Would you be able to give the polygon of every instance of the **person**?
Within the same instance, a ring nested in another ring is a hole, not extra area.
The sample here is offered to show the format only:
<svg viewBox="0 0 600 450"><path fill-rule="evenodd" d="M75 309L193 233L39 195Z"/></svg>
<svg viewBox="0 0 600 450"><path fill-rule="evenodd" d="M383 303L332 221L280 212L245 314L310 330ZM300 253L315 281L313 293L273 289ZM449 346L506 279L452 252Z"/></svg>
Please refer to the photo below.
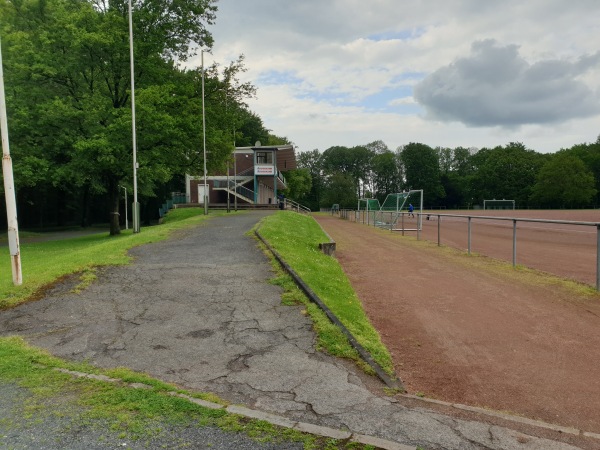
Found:
<svg viewBox="0 0 600 450"><path fill-rule="evenodd" d="M409 217L414 217L412 218L416 217L414 215L414 208L412 204L409 204L408 209Z"/></svg>
<svg viewBox="0 0 600 450"><path fill-rule="evenodd" d="M283 194L279 194L278 196L279 204L279 209L282 210L285 208L285 197Z"/></svg>

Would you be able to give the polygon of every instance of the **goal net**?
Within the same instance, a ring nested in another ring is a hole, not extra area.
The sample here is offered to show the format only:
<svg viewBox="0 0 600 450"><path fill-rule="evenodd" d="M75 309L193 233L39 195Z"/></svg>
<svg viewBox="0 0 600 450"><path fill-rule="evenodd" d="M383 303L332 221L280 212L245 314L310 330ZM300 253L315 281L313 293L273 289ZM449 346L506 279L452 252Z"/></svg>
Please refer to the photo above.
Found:
<svg viewBox="0 0 600 450"><path fill-rule="evenodd" d="M405 192L388 194L381 207L379 212L375 217L374 225L381 228L385 228L394 231L417 231L422 229L423 195L423 190L411 190Z"/></svg>
<svg viewBox="0 0 600 450"><path fill-rule="evenodd" d="M373 223L375 214L379 211L381 207L378 199L368 198L363 198L358 200L358 207L356 221L359 222L368 224Z"/></svg>

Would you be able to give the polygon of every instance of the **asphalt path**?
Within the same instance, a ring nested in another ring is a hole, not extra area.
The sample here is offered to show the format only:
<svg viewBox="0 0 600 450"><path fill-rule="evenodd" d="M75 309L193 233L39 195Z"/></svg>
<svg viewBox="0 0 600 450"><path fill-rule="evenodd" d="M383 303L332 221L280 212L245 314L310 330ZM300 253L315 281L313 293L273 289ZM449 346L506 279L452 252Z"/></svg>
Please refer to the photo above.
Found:
<svg viewBox="0 0 600 450"><path fill-rule="evenodd" d="M102 368L126 367L178 385L188 390L212 392L231 402L305 422L342 429L429 449L561 449L576 448L564 443L533 436L493 423L450 416L419 405L409 408L396 398L384 395L383 384L362 374L354 365L315 350L315 337L310 319L303 314L302 306L282 306L280 288L267 283L273 270L253 237L246 234L267 212L257 211L213 218L200 226L180 232L170 240L135 248L130 253L136 258L130 266L101 269L98 281L79 294L69 292L77 280L67 280L48 292L44 299L0 312L0 336L20 334L31 344L48 349L54 355L72 360L86 360Z"/></svg>

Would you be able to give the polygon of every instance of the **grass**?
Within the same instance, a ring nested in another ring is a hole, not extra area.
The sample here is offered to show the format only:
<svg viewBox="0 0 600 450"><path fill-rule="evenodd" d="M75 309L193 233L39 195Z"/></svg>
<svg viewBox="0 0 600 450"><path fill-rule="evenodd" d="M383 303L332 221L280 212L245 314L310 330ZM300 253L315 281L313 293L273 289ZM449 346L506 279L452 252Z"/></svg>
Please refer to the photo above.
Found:
<svg viewBox="0 0 600 450"><path fill-rule="evenodd" d="M190 426L204 427L215 426L227 431L242 433L260 442L301 442L305 449L343 449L350 448L367 450L371 447L326 439L288 429L277 427L269 423L229 414L223 410L208 409L168 393L176 392L198 397L198 394L190 394L172 385L126 369L101 370L84 363L71 363L52 356L45 351L28 346L20 337L0 338L0 383L16 383L29 392L22 404L15 405L15 411L21 418L13 422L3 421L0 425L4 432L12 430L18 432L29 426L34 427L42 423L44 417L51 417L64 423L65 427L73 427L80 432L82 427L98 431L105 437L111 435L118 438L150 443L153 439L172 438L167 432L167 428L178 430ZM118 383L81 378L74 379L71 375L56 371L55 367L86 373L102 374L122 381ZM135 383L147 384L150 389L134 389L124 383ZM223 403L214 396L202 395L205 400ZM194 443L183 440L177 446L188 447Z"/></svg>
<svg viewBox="0 0 600 450"><path fill-rule="evenodd" d="M355 292L337 260L322 253L317 244L330 241L316 221L311 217L287 211L280 211L275 214L267 217L261 221L259 232L283 258L323 301L348 329L362 346L370 353L375 361L389 374L393 374L393 364L389 352L382 342L378 333L370 323ZM336 356L339 352L348 353L343 348L343 335L334 331L324 330L328 327L323 326L323 330L318 330L321 345Z"/></svg>
<svg viewBox="0 0 600 450"><path fill-rule="evenodd" d="M126 265L132 260L127 251L136 246L163 240L170 236L174 231L197 225L210 217L224 213L218 212L205 216L196 208L172 210L166 217L162 225L142 228L141 232L133 234L132 230L122 231L120 235L96 234L70 239L33 243L25 243L20 246L22 263L23 281L22 286L14 286L12 280L11 261L8 256L0 259L0 310L11 307L40 296L48 286L65 276L75 273L82 273L82 278L76 290L84 288L94 280L96 267L111 265Z"/></svg>
<svg viewBox="0 0 600 450"><path fill-rule="evenodd" d="M44 351L29 346L19 337L0 338L0 382L15 383L31 392L18 411L23 419L32 420L34 426L40 415L69 416L77 427L97 424L124 439L149 440L162 435L165 424L175 426L217 426L224 430L243 433L259 441L291 441L302 442L305 449L368 449L372 447L352 443L336 441L277 427L271 424L204 408L167 393L176 392L218 403L225 403L213 394L189 393L174 386L124 368L101 370L84 363L69 362L53 357ZM0 310L40 297L46 288L65 276L76 273L80 274L79 282L73 290L77 292L85 288L96 279L95 269L100 266L128 264L132 259L126 253L132 247L166 239L175 231L195 226L220 213L204 216L199 209L180 209L171 211L160 226L143 228L141 233L124 232L120 235L97 234L73 239L26 244L21 245L24 282L22 286L13 287L9 257L0 261ZM58 372L52 368L63 368L85 373L103 374L123 381L118 384L83 378L74 379L71 375ZM339 333L327 347L332 349L344 336L322 315L315 327L326 329L328 335L334 336ZM298 294L291 279L277 278L274 282L288 285L283 301L296 303ZM144 383L152 389L133 389L124 383ZM315 307L306 301L312 315L318 316L319 311L312 311ZM339 354L353 353L350 345ZM12 426L19 427L24 425L18 420Z"/></svg>

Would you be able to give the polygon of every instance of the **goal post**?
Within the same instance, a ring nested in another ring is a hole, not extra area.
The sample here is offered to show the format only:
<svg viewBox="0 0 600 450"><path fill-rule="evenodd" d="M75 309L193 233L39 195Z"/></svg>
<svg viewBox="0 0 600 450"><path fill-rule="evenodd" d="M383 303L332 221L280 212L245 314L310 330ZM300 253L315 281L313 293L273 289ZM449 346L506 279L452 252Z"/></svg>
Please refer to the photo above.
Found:
<svg viewBox="0 0 600 450"><path fill-rule="evenodd" d="M420 231L422 228L423 204L423 190L412 190L404 192L388 194L385 199L376 218L374 225L383 228L389 229L392 231Z"/></svg>
<svg viewBox="0 0 600 450"><path fill-rule="evenodd" d="M358 216L355 221L370 224L370 216L374 216L380 209L381 207L378 199L370 198L362 198L358 200L358 208L357 210Z"/></svg>
<svg viewBox="0 0 600 450"><path fill-rule="evenodd" d="M497 199L483 199L483 210L515 210L515 200Z"/></svg>

